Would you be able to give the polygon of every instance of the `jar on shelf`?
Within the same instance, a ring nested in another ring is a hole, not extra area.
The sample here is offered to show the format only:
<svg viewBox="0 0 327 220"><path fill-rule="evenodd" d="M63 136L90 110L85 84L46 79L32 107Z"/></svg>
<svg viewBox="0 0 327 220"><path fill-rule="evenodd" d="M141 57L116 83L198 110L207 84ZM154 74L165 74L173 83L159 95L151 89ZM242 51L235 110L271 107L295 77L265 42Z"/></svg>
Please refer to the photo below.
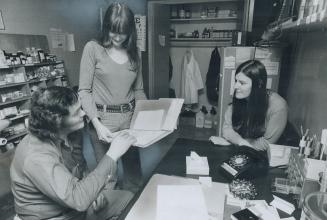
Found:
<svg viewBox="0 0 327 220"><path fill-rule="evenodd" d="M191 17L191 9L189 7L185 9L185 18L190 19Z"/></svg>
<svg viewBox="0 0 327 220"><path fill-rule="evenodd" d="M177 6L173 5L171 7L170 14L171 12L170 17L173 19L178 18L178 10Z"/></svg>
<svg viewBox="0 0 327 220"><path fill-rule="evenodd" d="M203 6L202 5L201 10L200 17L204 19L205 18L207 18L207 7Z"/></svg>
<svg viewBox="0 0 327 220"><path fill-rule="evenodd" d="M179 18L184 19L185 17L185 12L184 5L182 5L179 7L178 16L179 14Z"/></svg>
<svg viewBox="0 0 327 220"><path fill-rule="evenodd" d="M40 62L45 62L45 56L44 51L40 48L38 48L37 51L38 57Z"/></svg>

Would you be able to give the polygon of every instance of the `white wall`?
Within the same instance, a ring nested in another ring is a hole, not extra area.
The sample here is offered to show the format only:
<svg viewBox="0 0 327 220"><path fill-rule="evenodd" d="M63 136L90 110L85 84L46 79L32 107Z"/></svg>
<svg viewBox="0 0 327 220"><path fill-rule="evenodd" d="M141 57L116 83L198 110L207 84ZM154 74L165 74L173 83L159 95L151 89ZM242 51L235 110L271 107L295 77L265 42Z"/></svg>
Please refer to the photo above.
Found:
<svg viewBox="0 0 327 220"><path fill-rule="evenodd" d="M74 34L76 51L74 52L63 51L62 49L52 49L50 45L51 53L55 54L60 58L64 60L66 65L67 73L71 85L78 85L79 69L79 65L82 52L84 46L87 41L95 37L100 27L99 13L101 6L103 9L103 13L104 13L109 4L115 1L109 0L0 0L0 10L1 10L5 26L5 30L0 30L0 33L29 34L47 35L50 44L49 28L61 28L63 31ZM127 3L135 13L145 14L146 8L146 0L126 0L121 2Z"/></svg>

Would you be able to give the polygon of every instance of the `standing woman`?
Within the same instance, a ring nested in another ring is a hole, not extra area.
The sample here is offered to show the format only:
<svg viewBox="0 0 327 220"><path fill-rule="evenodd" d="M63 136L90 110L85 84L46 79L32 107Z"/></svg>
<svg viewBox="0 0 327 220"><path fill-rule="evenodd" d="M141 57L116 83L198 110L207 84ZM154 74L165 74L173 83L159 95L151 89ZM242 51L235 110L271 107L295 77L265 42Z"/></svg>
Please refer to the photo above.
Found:
<svg viewBox="0 0 327 220"><path fill-rule="evenodd" d="M133 12L129 9L127 5L119 3L112 3L106 11L103 21L102 32L99 39L90 41L85 45L80 66L79 94L81 98L83 108L91 122L91 130L95 131L91 137L97 160L99 162L109 147L103 142L108 142L113 132L124 129L129 128L130 123L135 105L135 99L146 99L143 88L143 83L142 74L140 70L140 59L136 44L136 31Z"/></svg>
<svg viewBox="0 0 327 220"><path fill-rule="evenodd" d="M243 145L251 147L257 150L268 150L269 144L277 142L282 133L285 128L287 121L287 103L283 98L273 91L266 89L267 79L267 73L265 67L260 61L254 60L248 60L237 67L235 75L235 88L232 104L227 109L225 113L225 118L223 128L223 136L232 143L238 145Z"/></svg>

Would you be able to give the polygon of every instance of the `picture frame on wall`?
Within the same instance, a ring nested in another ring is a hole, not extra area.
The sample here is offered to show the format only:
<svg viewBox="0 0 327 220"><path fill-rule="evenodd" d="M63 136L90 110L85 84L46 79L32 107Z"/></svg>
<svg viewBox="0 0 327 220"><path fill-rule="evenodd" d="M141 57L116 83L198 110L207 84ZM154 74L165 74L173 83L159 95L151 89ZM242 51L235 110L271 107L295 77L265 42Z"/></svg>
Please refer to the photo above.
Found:
<svg viewBox="0 0 327 220"><path fill-rule="evenodd" d="M5 30L5 27L2 14L2 12L0 9L0 30Z"/></svg>

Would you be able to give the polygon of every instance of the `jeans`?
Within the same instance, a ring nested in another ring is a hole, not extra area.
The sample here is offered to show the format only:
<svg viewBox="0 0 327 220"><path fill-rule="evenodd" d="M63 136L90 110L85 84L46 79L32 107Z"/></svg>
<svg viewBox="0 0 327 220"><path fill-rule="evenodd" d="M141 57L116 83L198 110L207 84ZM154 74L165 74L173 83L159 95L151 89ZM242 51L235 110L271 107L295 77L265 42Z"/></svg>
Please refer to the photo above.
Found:
<svg viewBox="0 0 327 220"><path fill-rule="evenodd" d="M138 148L130 148L121 158L118 162L118 187L129 190L133 192L137 191L142 183L142 178L140 161L139 150ZM130 123L133 113L134 112L118 113L113 113L97 111L101 121L111 132L115 132L121 130L127 129L130 127ZM95 155L97 162L99 162L109 149L110 144L104 142L99 140L95 129L91 123L90 126L90 131L91 141L94 149Z"/></svg>

